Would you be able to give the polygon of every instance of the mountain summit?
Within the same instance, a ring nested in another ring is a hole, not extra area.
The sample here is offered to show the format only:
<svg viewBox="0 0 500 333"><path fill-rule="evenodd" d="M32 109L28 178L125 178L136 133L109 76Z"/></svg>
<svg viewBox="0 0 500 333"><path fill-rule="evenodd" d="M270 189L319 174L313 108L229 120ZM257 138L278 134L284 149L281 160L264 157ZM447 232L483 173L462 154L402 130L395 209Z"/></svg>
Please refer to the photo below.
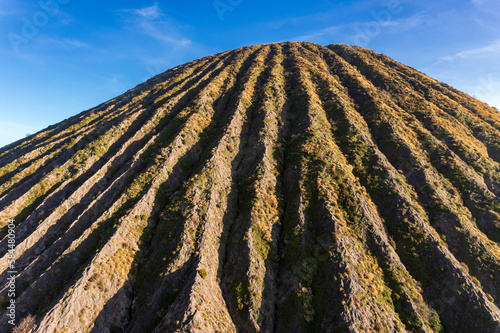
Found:
<svg viewBox="0 0 500 333"><path fill-rule="evenodd" d="M383 55L358 47L333 44L325 47L310 43L278 43L246 47L210 56L170 69L116 98L0 150L0 243L1 329L10 330L11 280L15 277L15 320L40 332L500 332L500 117L498 110ZM14 230L17 261L9 261L10 230Z"/></svg>

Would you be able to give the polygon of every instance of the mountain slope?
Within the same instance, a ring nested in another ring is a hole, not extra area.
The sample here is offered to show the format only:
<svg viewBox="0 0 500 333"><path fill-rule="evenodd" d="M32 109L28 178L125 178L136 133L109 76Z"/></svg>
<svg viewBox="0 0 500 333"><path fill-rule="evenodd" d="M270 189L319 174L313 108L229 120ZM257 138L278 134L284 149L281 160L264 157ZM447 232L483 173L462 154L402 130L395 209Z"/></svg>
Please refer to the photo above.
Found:
<svg viewBox="0 0 500 333"><path fill-rule="evenodd" d="M500 117L497 110L423 74L370 50L342 45L321 46L309 43L278 43L243 48L214 55L176 67L99 106L0 150L0 278L3 313L8 305L8 219L16 220L16 308L18 320L35 314L37 332L232 332L327 332L331 331L430 332L500 332ZM1 316L0 327L9 327L6 315Z"/></svg>

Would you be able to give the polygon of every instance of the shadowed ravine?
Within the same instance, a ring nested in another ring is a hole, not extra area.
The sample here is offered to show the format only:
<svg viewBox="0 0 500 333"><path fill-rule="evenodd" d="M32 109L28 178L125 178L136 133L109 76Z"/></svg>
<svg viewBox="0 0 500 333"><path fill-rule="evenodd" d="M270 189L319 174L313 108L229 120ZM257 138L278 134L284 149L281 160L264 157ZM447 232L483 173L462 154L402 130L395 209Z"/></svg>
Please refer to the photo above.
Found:
<svg viewBox="0 0 500 333"><path fill-rule="evenodd" d="M8 278L7 223L14 218L16 226L16 310L18 322L30 315L35 316L34 332L500 332L500 117L498 110L383 55L362 48L334 44L326 47L309 43L278 43L247 47L214 55L179 66L155 77L116 98L0 150L0 291L2 310L0 332L7 332Z"/></svg>

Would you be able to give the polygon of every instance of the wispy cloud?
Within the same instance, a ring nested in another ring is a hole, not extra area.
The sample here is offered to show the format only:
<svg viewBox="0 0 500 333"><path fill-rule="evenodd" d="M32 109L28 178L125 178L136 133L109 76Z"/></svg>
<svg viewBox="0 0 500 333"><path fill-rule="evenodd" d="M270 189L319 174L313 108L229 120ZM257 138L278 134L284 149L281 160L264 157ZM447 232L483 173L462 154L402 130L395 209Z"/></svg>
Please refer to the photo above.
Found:
<svg viewBox="0 0 500 333"><path fill-rule="evenodd" d="M424 13L419 13L413 15L409 17L393 20L389 20L381 22L381 26L391 28L399 32L400 32L416 28L424 25L428 25L432 24L431 18L428 14Z"/></svg>
<svg viewBox="0 0 500 333"><path fill-rule="evenodd" d="M58 40L53 39L53 43L57 44L62 47L67 48L71 48L69 47L76 48L89 48L90 46L89 44L76 39L68 39L64 38L66 39Z"/></svg>
<svg viewBox="0 0 500 333"><path fill-rule="evenodd" d="M161 42L178 46L186 46L192 44L191 40L180 35L179 30L180 27L167 17L162 11L157 3L155 3L151 6L135 9L125 9L118 12L126 14L124 20L129 23L132 23L148 36Z"/></svg>
<svg viewBox="0 0 500 333"><path fill-rule="evenodd" d="M482 47L471 49L466 50L458 52L452 55L447 55L440 58L440 60L445 61L452 61L458 59L464 60L469 59L475 58L483 56L500 55L500 38Z"/></svg>
<svg viewBox="0 0 500 333"><path fill-rule="evenodd" d="M157 2L151 6L138 9L127 9L122 11L127 12L146 19L156 19L164 15L159 7Z"/></svg>
<svg viewBox="0 0 500 333"><path fill-rule="evenodd" d="M340 32L343 28L340 26L331 26L315 31L314 31L308 34L298 36L291 39L291 41L305 41L320 42L326 38L330 39Z"/></svg>
<svg viewBox="0 0 500 333"><path fill-rule="evenodd" d="M143 29L146 34L153 38L162 42L174 44L180 46L186 46L192 43L190 39L179 36L175 37L176 34L174 34L170 31L171 27L167 26L165 23L155 24L148 22L143 22L138 25Z"/></svg>
<svg viewBox="0 0 500 333"><path fill-rule="evenodd" d="M18 12L14 10L4 10L0 9L0 17L12 16L13 15L18 14Z"/></svg>
<svg viewBox="0 0 500 333"><path fill-rule="evenodd" d="M311 41L320 43L323 42L329 42L343 38L346 40L352 40L361 33L366 31L372 33L374 26L378 31L376 35L386 32L387 33L396 33L403 32L426 25L430 25L434 24L433 20L425 13L418 13L409 17L397 19L393 19L391 15L382 19L373 17L373 20L369 21L355 22L351 24L346 24L330 26L310 32L310 33L298 36L291 39L293 41Z"/></svg>
<svg viewBox="0 0 500 333"><path fill-rule="evenodd" d="M90 46L89 44L78 40L72 39L64 39L63 42L67 45L72 46L78 48L89 48Z"/></svg>
<svg viewBox="0 0 500 333"><path fill-rule="evenodd" d="M91 45L83 41L77 39L65 38L52 37L46 36L41 36L35 41L35 45L38 50L44 50L48 49L55 50L55 49L59 50L86 49L91 49L92 47Z"/></svg>

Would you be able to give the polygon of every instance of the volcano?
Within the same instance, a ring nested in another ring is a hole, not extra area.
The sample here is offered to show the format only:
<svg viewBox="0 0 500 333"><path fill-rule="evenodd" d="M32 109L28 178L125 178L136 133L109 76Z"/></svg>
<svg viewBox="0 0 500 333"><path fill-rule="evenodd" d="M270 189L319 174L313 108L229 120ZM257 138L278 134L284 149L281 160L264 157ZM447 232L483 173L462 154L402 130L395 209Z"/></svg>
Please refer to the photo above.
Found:
<svg viewBox="0 0 500 333"><path fill-rule="evenodd" d="M500 116L498 110L386 56L355 46L287 42L246 47L202 58L166 71L116 98L0 149L0 278L1 328L40 332L500 332Z"/></svg>

